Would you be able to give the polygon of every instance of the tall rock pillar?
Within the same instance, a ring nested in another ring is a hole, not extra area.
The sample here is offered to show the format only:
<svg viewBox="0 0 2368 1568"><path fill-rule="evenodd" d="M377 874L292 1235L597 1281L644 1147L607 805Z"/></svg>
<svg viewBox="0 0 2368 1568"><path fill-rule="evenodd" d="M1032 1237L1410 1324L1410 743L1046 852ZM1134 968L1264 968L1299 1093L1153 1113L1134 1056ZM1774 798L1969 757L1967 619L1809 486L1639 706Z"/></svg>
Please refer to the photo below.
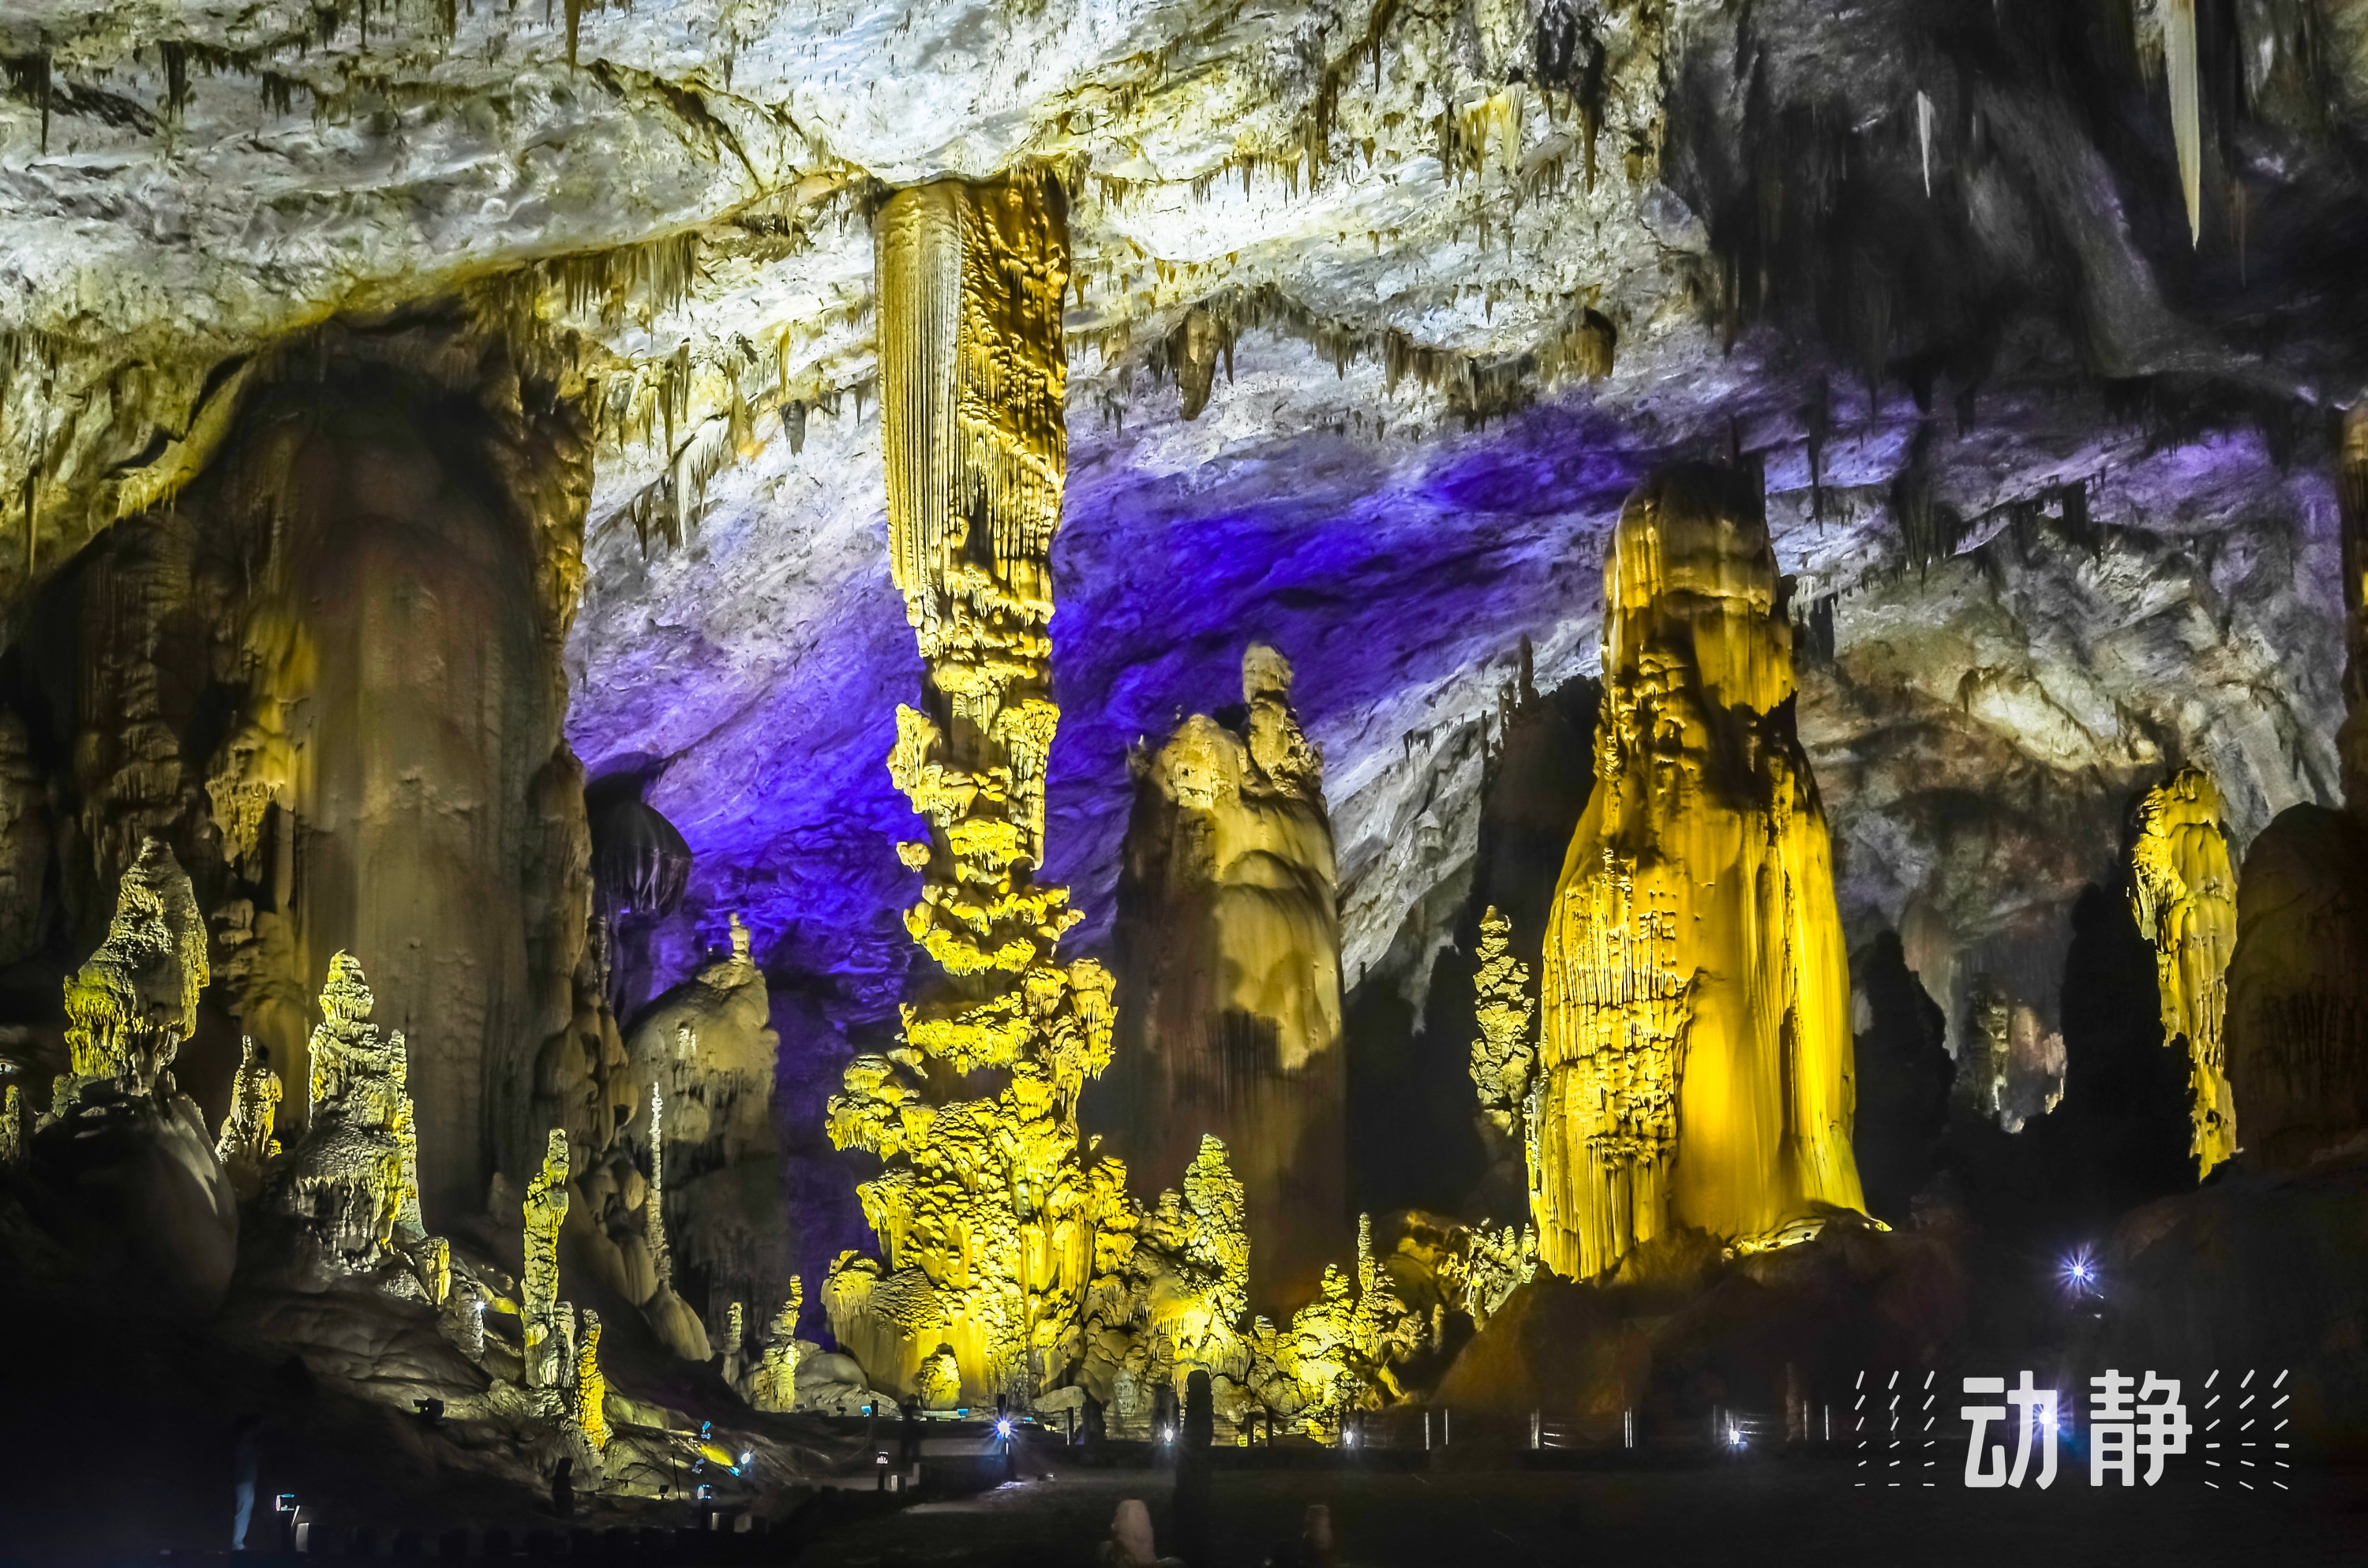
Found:
<svg viewBox="0 0 2368 1568"><path fill-rule="evenodd" d="M1065 475L1065 364L1060 316L1068 267L1065 204L1052 181L1018 177L985 184L944 182L896 193L875 222L882 403L893 569L926 671L920 707L900 707L889 771L929 828L898 853L924 880L905 926L944 975L905 1016L902 1043L889 1054L858 1057L829 1112L833 1141L881 1153L888 1167L860 1192L885 1259L842 1257L823 1289L834 1331L878 1385L904 1394L947 1346L967 1397L1029 1396L1066 1359L1090 1271L1099 1212L1123 1194L1084 1170L1077 1149L1076 1097L1110 1061L1110 978L1096 963L1057 961L1057 938L1075 920L1064 888L1034 881L1043 857L1045 767L1059 713L1050 698L1051 551Z"/></svg>
<svg viewBox="0 0 2368 1568"><path fill-rule="evenodd" d="M1604 701L1597 734L1596 788L1567 851L1545 940L1537 1221L1542 1257L1558 1272L1582 1279L1605 1272L1639 1244L1679 1225L1741 1241L1764 1236L1826 1206L1863 1209L1850 1141L1854 1099L1848 971L1821 806L1793 726L1791 636L1757 486L1730 472L1685 467L1656 478L1625 504L1605 566Z"/></svg>
<svg viewBox="0 0 2368 1568"><path fill-rule="evenodd" d="M1118 899L1119 1069L1126 1089L1123 1147L1137 1157L1136 1188L1146 1195L1180 1181L1207 1133L1222 1139L1246 1190L1249 1233L1258 1238L1247 1282L1251 1305L1278 1317L1315 1298L1326 1263L1352 1242L1346 1196L1345 1080L1335 857L1317 756L1290 708L1291 665L1278 651L1253 643L1243 658L1243 708L1233 724L1198 714L1187 720L1156 754L1136 756L1138 779Z"/></svg>
<svg viewBox="0 0 2368 1568"><path fill-rule="evenodd" d="M2256 839L2246 856L2237 898L2237 942L2228 968L2226 1032L2228 1077L2246 1164L2267 1169L2298 1170L2340 1154L2368 1154L2368 405L2351 410L2343 422L2338 474L2347 630L2346 715L2339 733L2346 809L2303 803L2282 812Z"/></svg>

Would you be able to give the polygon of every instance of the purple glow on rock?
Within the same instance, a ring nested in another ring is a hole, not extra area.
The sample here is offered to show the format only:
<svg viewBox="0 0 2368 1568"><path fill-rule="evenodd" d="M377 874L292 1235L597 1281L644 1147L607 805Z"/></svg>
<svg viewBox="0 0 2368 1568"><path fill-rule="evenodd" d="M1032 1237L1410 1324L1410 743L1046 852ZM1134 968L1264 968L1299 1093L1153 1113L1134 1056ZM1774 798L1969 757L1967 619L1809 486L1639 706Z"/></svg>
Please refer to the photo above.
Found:
<svg viewBox="0 0 2368 1568"><path fill-rule="evenodd" d="M1067 946L1081 952L1106 936L1130 796L1127 749L1141 738L1157 742L1181 715L1238 702L1240 651L1257 638L1280 646L1298 669L1296 700L1312 735L1338 750L1374 705L1509 651L1517 638L1594 601L1599 541L1624 494L1656 459L1592 414L1546 407L1467 437L1416 449L1318 433L1279 441L1172 476L1133 471L1125 439L1078 437L1064 529L1056 548L1055 694L1064 712L1051 764L1048 876L1069 881L1087 917ZM571 715L570 737L595 774L683 736L647 797L680 828L697 858L686 911L651 944L662 987L687 971L730 909L750 924L769 974L811 977L824 1012L841 1031L892 1018L913 951L900 918L919 886L893 851L919 827L885 771L896 703L915 699L922 668L887 574L883 520L877 551L818 586L790 654L752 696L732 683L741 653L688 629L643 673L596 668ZM684 733L680 704L741 702L702 733ZM718 571L746 540L714 540Z"/></svg>

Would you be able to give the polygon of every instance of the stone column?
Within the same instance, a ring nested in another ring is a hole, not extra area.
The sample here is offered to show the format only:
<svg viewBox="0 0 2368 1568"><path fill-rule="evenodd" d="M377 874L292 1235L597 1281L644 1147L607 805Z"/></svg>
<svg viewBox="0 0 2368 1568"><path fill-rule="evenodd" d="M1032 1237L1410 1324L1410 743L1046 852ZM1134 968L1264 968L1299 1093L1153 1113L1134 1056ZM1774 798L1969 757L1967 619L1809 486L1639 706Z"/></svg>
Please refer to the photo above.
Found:
<svg viewBox="0 0 2368 1568"><path fill-rule="evenodd" d="M1692 1226L1737 1242L1766 1241L1820 1205L1863 1208L1850 1136L1854 1109L1849 977L1822 811L1793 724L1791 634L1756 482L1721 471L1681 469L1655 479L1628 500L1605 563L1604 693L1597 739L1595 790L1570 845L1551 915L1543 961L1537 1222L1542 1257L1559 1273L1588 1278L1673 1226Z"/></svg>

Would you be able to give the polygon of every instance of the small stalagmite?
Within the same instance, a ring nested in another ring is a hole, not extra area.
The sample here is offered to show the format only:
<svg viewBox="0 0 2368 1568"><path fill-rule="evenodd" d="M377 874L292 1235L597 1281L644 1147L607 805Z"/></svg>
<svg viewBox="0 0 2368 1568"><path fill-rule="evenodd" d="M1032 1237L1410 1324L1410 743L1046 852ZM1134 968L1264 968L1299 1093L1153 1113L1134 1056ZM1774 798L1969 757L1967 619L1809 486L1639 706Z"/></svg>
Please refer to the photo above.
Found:
<svg viewBox="0 0 2368 1568"><path fill-rule="evenodd" d="M582 1327L575 1352L575 1422L581 1436L595 1454L606 1449L612 1433L606 1417L607 1383L598 1358L603 1325L597 1312L587 1310L582 1315Z"/></svg>
<svg viewBox="0 0 2368 1568"><path fill-rule="evenodd" d="M2237 937L2237 885L2217 790L2208 774L2191 767L2146 794L2139 809L2137 838L2133 851L2132 904L2139 928L2155 946L2165 1044L2183 1042L2191 1060L2192 1152L2203 1176L2237 1153L2236 1108L2226 1074L2224 1023L2227 999L2227 969Z"/></svg>
<svg viewBox="0 0 2368 1568"><path fill-rule="evenodd" d="M529 1386L556 1387L562 1364L558 1344L563 1316L573 1316L559 1297L559 1239L569 1204L569 1150L564 1131L552 1129L541 1169L530 1182L523 1202L523 1269L520 1280L520 1312L523 1327L525 1374Z"/></svg>
<svg viewBox="0 0 2368 1568"><path fill-rule="evenodd" d="M261 1187L267 1167L282 1153L280 1142L274 1134L278 1109L285 1092L279 1075L268 1066L266 1050L250 1038L242 1040L242 1062L233 1078L231 1105L219 1133L215 1151L241 1200L254 1197Z"/></svg>
<svg viewBox="0 0 2368 1568"><path fill-rule="evenodd" d="M1274 648L1252 643L1242 659L1244 709L1231 725L1201 714L1188 719L1153 756L1142 757L1119 897L1117 1064L1128 1103L1120 1144L1134 1154L1138 1191L1153 1192L1181 1178L1209 1132L1223 1140L1247 1194L1250 1228L1260 1243L1250 1282L1252 1302L1263 1311L1289 1310L1311 1300L1326 1267L1347 1244L1345 1077L1335 859L1318 757L1302 732L1290 702L1292 666Z"/></svg>
<svg viewBox="0 0 2368 1568"><path fill-rule="evenodd" d="M1757 483L1733 472L1684 467L1657 477L1627 501L1605 564L1604 701L1597 736L1597 786L1567 853L1545 940L1537 1218L1542 1259L1559 1273L1585 1279L1611 1270L1636 1245L1677 1226L1747 1242L1829 1209L1863 1210L1850 1142L1854 1094L1847 964L1822 811L1793 724L1792 641Z"/></svg>
<svg viewBox="0 0 2368 1568"><path fill-rule="evenodd" d="M415 1108L407 1088L407 1058L402 1031L382 1036L371 1019L375 1002L360 965L349 953L335 954L318 1002L323 1017L308 1043L307 1124L279 1188L280 1207L307 1224L335 1265L349 1272L370 1272L397 1252L415 1252L427 1239L420 1217Z"/></svg>

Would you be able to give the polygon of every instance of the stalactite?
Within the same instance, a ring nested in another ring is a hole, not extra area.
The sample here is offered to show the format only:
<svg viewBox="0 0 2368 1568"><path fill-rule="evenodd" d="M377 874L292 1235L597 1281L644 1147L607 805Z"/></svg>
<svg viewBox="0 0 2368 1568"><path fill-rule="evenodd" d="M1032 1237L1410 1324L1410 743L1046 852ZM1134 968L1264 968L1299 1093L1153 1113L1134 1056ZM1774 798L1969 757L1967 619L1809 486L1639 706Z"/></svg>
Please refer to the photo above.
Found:
<svg viewBox="0 0 2368 1568"><path fill-rule="evenodd" d="M1919 90L1916 96L1918 131L1924 193L1929 199L1932 193L1932 136L1935 116L1934 105L1927 94Z"/></svg>
<svg viewBox="0 0 2368 1568"><path fill-rule="evenodd" d="M2183 1044L2191 1058L2192 1152L2203 1176L2237 1153L2236 1110L2226 1074L2224 1023L2227 995L2226 971L2237 937L2237 883L2217 790L2208 775L2191 767L2148 793L2139 808L2137 838L2133 851L2132 907L2140 930L2155 947L2165 1045Z"/></svg>
<svg viewBox="0 0 2368 1568"><path fill-rule="evenodd" d="M2165 43L2172 125L2182 191L2190 222L2192 244L2200 244L2202 142L2195 8L2196 0L2169 0L2165 23Z"/></svg>
<svg viewBox="0 0 2368 1568"><path fill-rule="evenodd" d="M1793 661L1759 494L1748 479L1718 471L1679 470L1650 483L1628 500L1605 563L1604 702L1597 737L1597 787L1570 845L1545 941L1538 1225L1542 1257L1559 1273L1591 1278L1674 1224L1735 1239L1761 1236L1794 1219L1863 1207L1850 1142L1852 1101L1848 973L1823 815L1792 720Z"/></svg>

